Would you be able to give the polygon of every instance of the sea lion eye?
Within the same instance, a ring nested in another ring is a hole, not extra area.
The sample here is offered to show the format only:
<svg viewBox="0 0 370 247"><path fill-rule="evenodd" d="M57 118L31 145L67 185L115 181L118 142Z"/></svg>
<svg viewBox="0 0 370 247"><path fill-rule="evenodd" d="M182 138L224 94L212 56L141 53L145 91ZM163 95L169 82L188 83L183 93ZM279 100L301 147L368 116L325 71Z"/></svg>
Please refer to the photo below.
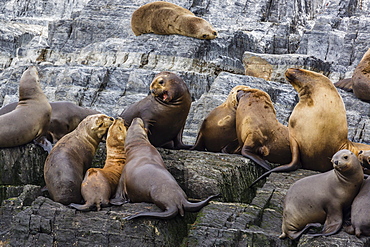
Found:
<svg viewBox="0 0 370 247"><path fill-rule="evenodd" d="M207 38L207 35L204 35L201 37L206 38Z"/></svg>
<svg viewBox="0 0 370 247"><path fill-rule="evenodd" d="M212 32L214 33L212 34L216 36L217 34L217 32Z"/></svg>
<svg viewBox="0 0 370 247"><path fill-rule="evenodd" d="M165 82L161 79L161 81L160 79L158 83L161 85Z"/></svg>
<svg viewBox="0 0 370 247"><path fill-rule="evenodd" d="M347 160L348 158L348 156L343 156L345 157L343 158Z"/></svg>

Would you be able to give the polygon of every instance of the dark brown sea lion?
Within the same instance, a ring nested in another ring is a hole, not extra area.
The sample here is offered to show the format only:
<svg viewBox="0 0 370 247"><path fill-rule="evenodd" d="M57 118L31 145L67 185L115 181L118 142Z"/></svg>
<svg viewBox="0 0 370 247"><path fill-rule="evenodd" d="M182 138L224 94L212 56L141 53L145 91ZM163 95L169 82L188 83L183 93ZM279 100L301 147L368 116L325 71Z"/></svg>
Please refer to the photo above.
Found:
<svg viewBox="0 0 370 247"><path fill-rule="evenodd" d="M126 219L132 219L138 217L155 217L164 219L168 219L174 217L179 213L184 217L184 211L197 211L204 207L215 196L211 196L205 200L197 203L191 203L187 201L187 196L170 173L168 172L158 151L149 141L145 130L143 121L139 118L135 118L128 129L125 143L125 147L127 158L121 177L119 186L123 187L123 191L119 191L120 187L117 188L116 199L120 197L128 199L131 202L151 202L158 206L164 212L144 212L130 216Z"/></svg>
<svg viewBox="0 0 370 247"><path fill-rule="evenodd" d="M46 136L49 141L55 144L59 140L66 134L70 132L75 129L82 120L89 115L99 114L100 112L92 109L81 107L71 102L63 101L59 101L55 102L50 102L51 108L52 108L50 122ZM0 109L0 115L7 113L14 110L18 103L14 102L9 104L5 106Z"/></svg>
<svg viewBox="0 0 370 247"><path fill-rule="evenodd" d="M243 90L249 89L249 86L239 85L233 88L230 92L225 102L220 105L211 111L207 116L202 123L196 141L195 145L190 149L201 151L219 152L234 153L239 146L239 145L236 133L236 110L238 103L236 96L238 91Z"/></svg>
<svg viewBox="0 0 370 247"><path fill-rule="evenodd" d="M361 188L358 194L353 201L351 208L351 225L344 228L347 233L354 234L358 237L362 236L370 236L370 178L366 178L368 179L364 180Z"/></svg>
<svg viewBox="0 0 370 247"><path fill-rule="evenodd" d="M188 10L172 3L162 1L158 1L143 5L132 14L131 23L131 28L136 36L147 33L164 34L177 34L202 39L215 39L217 36L217 31L212 27L210 23L203 19L195 16L192 12Z"/></svg>
<svg viewBox="0 0 370 247"><path fill-rule="evenodd" d="M352 90L356 97L364 101L370 101L370 49L368 49L355 69L352 78L345 79L340 81L334 84L339 88L341 88L347 91L351 91Z"/></svg>
<svg viewBox="0 0 370 247"><path fill-rule="evenodd" d="M125 120L126 125L128 128L134 118L139 117L144 121L144 125L148 132L149 139L152 145L159 147L165 147L174 149L191 148L182 142L182 135L187 116L190 109L191 101L191 97L188 89L184 81L174 73L168 72L161 72L155 76L150 86L150 94L143 99L131 105L119 115Z"/></svg>
<svg viewBox="0 0 370 247"><path fill-rule="evenodd" d="M109 205L109 200L114 194L124 166L125 165L126 157L124 146L126 135L126 128L124 124L124 120L121 118L117 118L109 128L106 141L106 147L107 155L104 167L102 168L89 168L86 173L81 185L81 194L85 201L84 205L72 203L70 206L79 210L88 211L95 207L100 211L101 207L105 207Z"/></svg>
<svg viewBox="0 0 370 247"><path fill-rule="evenodd" d="M292 156L292 161L288 164L279 166L272 169L264 174L253 183L273 172L284 172L293 171L301 168L323 172L330 170L332 166L328 157L332 157L336 152L342 149L348 149L356 155L362 150L368 150L370 146L366 144L356 143L349 141L347 137L348 131L345 106L341 97L331 81L324 75L314 72L302 69L294 69L292 68L287 70L285 74L287 79L298 93L299 97L299 101L293 110L289 119L289 139Z"/></svg>
<svg viewBox="0 0 370 247"><path fill-rule="evenodd" d="M107 132L114 119L103 114L97 114L95 115L91 115L82 120L75 130L64 136L57 142L49 154L45 162L44 169L44 177L47 188L52 199L57 202L67 205L71 203L82 203L81 188L81 184L87 169L90 168L92 160L96 152L98 145Z"/></svg>
<svg viewBox="0 0 370 247"><path fill-rule="evenodd" d="M38 72L36 66L30 66L22 75L19 86L19 100L14 110L0 116L0 148L13 147L29 143L34 140L38 141L47 131L49 125L51 113L51 107L47 99L40 86Z"/></svg>
<svg viewBox="0 0 370 247"><path fill-rule="evenodd" d="M291 161L291 154L289 142L289 135L288 128L279 122L276 117L276 112L270 97L266 92L258 89L251 88L243 91L239 91L237 96L239 103L236 112L236 130L239 142L239 146L241 146L241 154L250 159L269 171L271 167L265 160L273 163L284 164Z"/></svg>
<svg viewBox="0 0 370 247"><path fill-rule="evenodd" d="M333 156L332 161L334 169L327 172L310 176L299 180L292 185L287 192L284 202L282 229L282 233L279 238L286 238L297 239L311 227L316 227L324 223L322 231L316 234L309 234L312 236L325 236L335 234L340 230L343 220L343 211L348 210L359 191L362 183L364 175L360 164L356 156L348 150L340 150Z"/></svg>

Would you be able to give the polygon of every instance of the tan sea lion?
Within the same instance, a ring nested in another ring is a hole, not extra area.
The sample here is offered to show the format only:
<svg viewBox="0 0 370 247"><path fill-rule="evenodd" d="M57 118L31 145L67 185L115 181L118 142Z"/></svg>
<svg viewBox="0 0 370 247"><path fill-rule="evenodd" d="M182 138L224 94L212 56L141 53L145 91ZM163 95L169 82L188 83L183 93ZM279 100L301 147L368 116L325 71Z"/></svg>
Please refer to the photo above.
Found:
<svg viewBox="0 0 370 247"><path fill-rule="evenodd" d="M44 169L44 177L47 188L52 199L57 202L67 205L71 203L82 203L81 188L81 184L87 169L90 168L92 160L96 152L98 145L107 132L114 119L103 114L95 114L87 117L78 125L76 129L61 138L55 145L49 154L45 162Z"/></svg>
<svg viewBox="0 0 370 247"><path fill-rule="evenodd" d="M362 150L366 150L370 149L370 145L359 143L350 142L347 137L348 131L345 106L341 97L331 81L325 76L321 74L307 70L290 68L285 73L287 79L298 93L299 97L299 101L290 116L288 125L290 146L292 154L292 161L288 164L279 166L272 169L264 174L253 183L254 184L259 180L272 172L284 172L293 171L301 168L323 172L330 170L332 166L328 157L332 157L336 152L342 149L348 149L356 155Z"/></svg>
<svg viewBox="0 0 370 247"><path fill-rule="evenodd" d="M370 101L370 49L368 49L355 69L352 78L342 80L334 84L339 88L341 88L347 91L351 91L351 88L356 97L364 101Z"/></svg>
<svg viewBox="0 0 370 247"><path fill-rule="evenodd" d="M235 116L236 118L236 110L238 103L236 96L238 91L250 89L248 86L240 85L236 85L230 92L225 102L218 106L209 113L202 123L194 146L190 149L194 150L203 151L233 153L235 152L239 145L236 133Z"/></svg>
<svg viewBox="0 0 370 247"><path fill-rule="evenodd" d="M239 146L241 146L241 154L250 159L269 171L271 167L265 160L273 163L284 164L291 161L291 153L290 149L288 128L279 122L276 117L276 112L270 97L266 92L258 89L251 88L247 90L238 92L237 96L239 103L236 112L236 130L239 142Z"/></svg>
<svg viewBox="0 0 370 247"><path fill-rule="evenodd" d="M59 101L55 102L50 102L51 108L52 108L50 122L46 136L49 141L55 144L59 140L66 134L70 132L75 129L82 120L89 115L99 114L100 112L95 110L79 106L71 102L63 101ZM0 109L0 115L7 113L14 110L17 105L17 102L8 104Z"/></svg>
<svg viewBox="0 0 370 247"><path fill-rule="evenodd" d="M370 178L366 178L368 179L364 180L361 188L358 194L353 201L351 208L351 225L344 228L346 232L350 234L354 234L358 237L362 236L370 236L370 182Z"/></svg>
<svg viewBox="0 0 370 247"><path fill-rule="evenodd" d="M191 101L191 97L188 89L184 81L174 73L168 72L161 72L155 76L150 85L150 94L143 99L131 105L119 115L125 120L126 125L128 128L134 118L139 117L144 121L145 128L148 130L148 134L151 144L157 147L165 147L174 149L187 148L191 148L182 142L182 135L187 116L190 109Z"/></svg>
<svg viewBox="0 0 370 247"><path fill-rule="evenodd" d="M311 227L316 227L324 223L323 228L320 233L309 235L314 236L325 236L335 234L340 230L343 220L343 211L348 210L351 205L353 200L360 190L364 175L360 164L356 156L348 150L340 150L332 157L332 161L334 169L327 172L310 176L299 180L290 186L285 197L283 214L282 231L280 238L284 238L297 239Z"/></svg>
<svg viewBox="0 0 370 247"><path fill-rule="evenodd" d="M162 1L158 1L143 5L132 14L131 23L131 28L136 36L147 33L164 34L177 34L202 39L215 39L217 36L217 31L212 27L210 23L203 19L195 16L192 12L175 4Z"/></svg>
<svg viewBox="0 0 370 247"><path fill-rule="evenodd" d="M51 107L47 99L40 86L38 72L36 66L30 66L21 76L19 87L19 100L14 110L0 116L0 148L13 147L29 143L34 140L39 143L41 137L46 133L49 125L51 113Z"/></svg>
<svg viewBox="0 0 370 247"><path fill-rule="evenodd" d="M139 118L135 118L128 129L125 143L125 147L127 158L121 177L119 186L124 187L121 192L117 187L116 200L125 198L132 202L151 202L158 206L164 212L144 212L130 216L126 219L132 219L138 217L155 217L164 219L168 219L174 217L179 213L184 217L184 211L197 211L204 207L215 196L211 196L205 200L197 203L192 203L188 202L186 194L181 188L171 174L167 171L162 158L157 150L149 141L145 130L143 121Z"/></svg>
<svg viewBox="0 0 370 247"><path fill-rule="evenodd" d="M124 166L125 164L126 156L124 146L126 135L126 128L124 124L124 120L121 118L117 118L109 128L106 140L106 149L107 155L104 167L102 168L89 168L86 173L81 185L81 192L82 196L85 201L84 205L72 203L68 206L84 211L89 211L91 208L96 207L98 211L103 207L109 206L109 200L114 194Z"/></svg>

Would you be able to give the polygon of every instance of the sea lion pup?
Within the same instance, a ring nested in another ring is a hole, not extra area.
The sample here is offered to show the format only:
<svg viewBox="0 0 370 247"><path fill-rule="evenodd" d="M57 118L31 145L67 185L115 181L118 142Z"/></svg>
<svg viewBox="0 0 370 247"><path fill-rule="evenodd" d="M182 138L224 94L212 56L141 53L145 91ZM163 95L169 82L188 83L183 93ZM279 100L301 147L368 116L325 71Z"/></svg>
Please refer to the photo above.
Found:
<svg viewBox="0 0 370 247"><path fill-rule="evenodd" d="M230 92L225 102L218 106L209 113L202 123L195 143L191 150L217 152L234 153L239 146L236 131L235 119L236 115L236 110L238 103L236 96L238 91L250 89L248 86L240 85L236 85Z"/></svg>
<svg viewBox="0 0 370 247"><path fill-rule="evenodd" d="M36 142L40 142L42 137L47 131L49 125L51 113L51 107L47 99L40 86L38 72L36 66L30 66L21 76L19 87L19 100L14 110L0 116L0 148L13 147L23 145L35 140Z"/></svg>
<svg viewBox="0 0 370 247"><path fill-rule="evenodd" d="M174 73L168 72L161 72L155 76L150 85L150 94L143 99L131 105L119 115L125 120L126 128L130 125L132 120L137 117L143 118L145 129L148 129L148 136L151 144L157 147L164 147L174 149L187 149L191 147L182 143L182 135L185 123L190 109L191 101L191 97L188 89L184 81Z"/></svg>
<svg viewBox="0 0 370 247"><path fill-rule="evenodd" d="M189 10L172 3L162 1L158 1L143 5L132 14L131 23L131 28L136 36L147 33L164 34L177 34L202 39L215 39L217 36L217 31L213 28L209 22L199 17L197 17Z"/></svg>
<svg viewBox="0 0 370 247"><path fill-rule="evenodd" d="M261 90L251 88L244 91L239 91L237 94L237 98L239 102L236 112L236 130L239 142L239 146L241 146L241 154L250 159L269 171L271 167L265 160L273 163L284 164L291 161L291 154L289 142L289 135L288 128L279 122L276 117L276 112L270 97L267 93Z"/></svg>
<svg viewBox="0 0 370 247"><path fill-rule="evenodd" d="M335 83L335 87L336 86L347 91L351 91L352 90L356 97L364 101L370 101L370 49L368 49L355 69L352 78L348 78Z"/></svg>
<svg viewBox="0 0 370 247"><path fill-rule="evenodd" d="M135 118L128 130L125 143L125 147L127 158L119 183L123 183L123 191L119 191L120 187L117 188L117 194L122 195L131 202L151 202L158 206L164 212L144 212L127 217L128 220L133 218L146 216L167 219L175 217L179 213L184 217L184 211L197 211L207 205L210 200L217 196L211 196L205 200L197 203L191 203L187 201L187 196L170 173L168 172L158 151L149 141L145 130L143 121L139 118Z"/></svg>
<svg viewBox="0 0 370 247"><path fill-rule="evenodd" d="M126 156L124 148L124 144L126 136L126 128L124 124L124 120L121 118L117 118L109 128L106 140L106 149L107 155L104 167L102 168L89 168L86 173L81 185L81 194L85 201L84 205L72 203L68 206L84 211L89 211L91 208L96 207L98 211L103 207L109 206L109 200L114 194L123 168L125 164Z"/></svg>
<svg viewBox="0 0 370 247"><path fill-rule="evenodd" d="M360 164L356 156L348 150L340 150L332 157L332 161L334 169L327 172L306 177L292 184L285 197L284 203L282 229L282 233L278 238L284 238L297 239L311 227L316 227L324 223L322 231L316 234L309 234L312 236L325 236L335 234L340 230L343 220L343 211L348 210L359 191L362 183L364 175Z"/></svg>
<svg viewBox="0 0 370 247"><path fill-rule="evenodd" d="M292 155L292 159L290 163L276 167L267 172L257 179L252 185L272 172L287 172L296 170L300 168L323 172L330 170L332 166L328 157L332 157L336 152L342 149L348 149L357 156L360 150L370 149L369 145L358 143L354 143L348 140L348 130L345 106L341 97L331 81L325 76L321 74L307 70L290 68L286 71L285 75L288 81L298 93L299 97L299 101L292 111L288 125L290 146Z"/></svg>
<svg viewBox="0 0 370 247"><path fill-rule="evenodd" d="M55 144L60 139L66 134L70 132L75 129L82 120L89 115L99 114L100 112L95 110L79 106L71 102L63 101L59 101L55 102L50 102L51 108L52 109L51 114L50 123L46 135L46 137L50 142ZM14 102L9 104L5 106L0 109L0 115L7 113L14 110L18 103Z"/></svg>
<svg viewBox="0 0 370 247"><path fill-rule="evenodd" d="M99 143L106 134L108 129L113 122L114 119L103 114L96 114L87 117L78 125L76 129L61 138L55 145L49 154L45 162L44 169L44 177L47 188L52 199L57 202L67 205L71 203L82 203L81 188L81 184L86 171L91 165L92 160L96 152Z"/></svg>

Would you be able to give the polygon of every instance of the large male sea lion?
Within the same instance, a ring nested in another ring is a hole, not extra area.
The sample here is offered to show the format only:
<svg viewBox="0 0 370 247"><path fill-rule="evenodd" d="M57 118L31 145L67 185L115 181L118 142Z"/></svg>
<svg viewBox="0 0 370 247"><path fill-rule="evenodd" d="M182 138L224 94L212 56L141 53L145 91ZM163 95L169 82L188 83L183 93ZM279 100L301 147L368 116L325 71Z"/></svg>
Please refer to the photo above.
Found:
<svg viewBox="0 0 370 247"><path fill-rule="evenodd" d="M86 173L81 185L81 192L82 196L85 201L84 205L72 203L68 206L84 211L89 211L91 208L96 207L98 211L103 207L109 206L109 200L114 194L124 166L125 164L126 156L124 146L126 135L126 128L124 124L124 120L121 118L117 118L109 128L106 140L106 150L107 154L105 164L103 168L89 168Z"/></svg>
<svg viewBox="0 0 370 247"><path fill-rule="evenodd" d="M218 106L209 113L202 123L197 137L196 142L192 148L192 150L216 152L234 153L237 149L239 145L236 133L236 109L238 105L238 101L236 97L238 91L250 89L248 86L240 85L236 85L230 92L225 102Z"/></svg>
<svg viewBox="0 0 370 247"><path fill-rule="evenodd" d="M370 101L370 49L368 49L355 69L352 78L348 78L340 81L334 84L339 88L341 88L347 91L351 91L352 90L356 97L362 100L366 101Z"/></svg>
<svg viewBox="0 0 370 247"><path fill-rule="evenodd" d="M79 106L71 102L63 101L59 101L55 102L50 102L51 108L52 109L51 114L50 123L46 135L46 137L50 142L55 143L59 140L66 134L70 132L75 129L82 120L89 115L99 114L100 112L95 110ZM7 113L14 110L17 105L17 102L8 104L0 109L0 115Z"/></svg>
<svg viewBox="0 0 370 247"><path fill-rule="evenodd" d="M301 168L323 172L330 170L332 166L328 157L332 157L336 152L342 149L348 149L356 155L362 150L366 150L370 149L370 145L352 142L347 139L348 131L345 106L341 97L331 81L325 76L321 74L307 70L290 68L285 73L287 79L298 93L299 97L299 101L290 116L288 125L290 146L292 155L292 161L288 164L279 166L272 169L264 174L253 183L273 172L284 172L293 171Z"/></svg>
<svg viewBox="0 0 370 247"><path fill-rule="evenodd" d="M9 147L13 147L25 144L38 139L46 133L49 125L51 113L51 107L47 99L40 86L38 72L35 66L30 66L21 76L19 87L19 100L14 110L0 116L0 148Z"/></svg>
<svg viewBox="0 0 370 247"><path fill-rule="evenodd" d="M236 130L239 142L239 146L241 146L241 154L246 157L251 159L264 168L270 171L271 167L265 160L273 163L284 164L291 161L291 154L289 142L289 135L288 128L279 122L276 117L276 112L270 97L266 92L258 89L251 88L247 90L238 92L237 96L239 103L236 112Z"/></svg>
<svg viewBox="0 0 370 247"><path fill-rule="evenodd" d="M177 34L202 39L215 39L217 36L217 31L212 27L210 23L203 19L195 16L192 12L188 10L172 3L162 1L158 1L143 5L132 14L131 23L131 28L136 36L147 33L164 34Z"/></svg>
<svg viewBox="0 0 370 247"><path fill-rule="evenodd" d="M174 73L168 72L161 72L155 76L150 85L150 94L143 99L131 105L119 115L125 120L125 125L129 126L134 118L139 117L144 121L144 125L148 132L148 136L151 144L157 147L166 147L174 149L187 148L191 147L184 144L183 145L182 138L183 129L190 109L191 101L191 97L188 89L184 81Z"/></svg>
<svg viewBox="0 0 370 247"><path fill-rule="evenodd" d="M158 206L164 212L144 212L130 216L126 219L131 219L144 216L151 217L156 217L164 219L175 217L179 212L182 217L185 211L197 211L209 203L207 202L216 196L211 196L205 200L197 203L191 203L187 201L187 196L170 173L168 172L158 151L149 141L145 130L143 121L139 118L135 118L132 122L127 132L125 143L125 147L127 158L121 177L119 186L116 195L116 203L120 198L122 205L124 197L131 202L151 202Z"/></svg>
<svg viewBox="0 0 370 247"><path fill-rule="evenodd" d="M78 125L76 129L61 138L55 145L49 154L45 162L44 169L44 177L47 188L52 199L57 202L67 205L71 203L82 203L81 189L81 185L85 172L91 165L92 160L96 152L98 145L107 132L114 119L103 114L96 114L87 117Z"/></svg>
<svg viewBox="0 0 370 247"><path fill-rule="evenodd" d="M349 209L353 200L358 193L362 184L364 175L360 164L356 156L348 150L340 150L332 157L332 161L334 169L327 172L310 176L299 180L292 185L287 192L284 202L282 229L282 233L279 238L288 237L292 239L297 239L311 227L316 227L324 223L323 230L319 233L309 235L316 236L325 236L334 234L340 230L343 220L343 211Z"/></svg>
<svg viewBox="0 0 370 247"><path fill-rule="evenodd" d="M346 227L345 226L345 231L351 234L355 234L357 237L364 236L370 236L370 182L370 178L366 178L368 179L364 180L361 188L358 194L353 201L351 208L351 225Z"/></svg>

